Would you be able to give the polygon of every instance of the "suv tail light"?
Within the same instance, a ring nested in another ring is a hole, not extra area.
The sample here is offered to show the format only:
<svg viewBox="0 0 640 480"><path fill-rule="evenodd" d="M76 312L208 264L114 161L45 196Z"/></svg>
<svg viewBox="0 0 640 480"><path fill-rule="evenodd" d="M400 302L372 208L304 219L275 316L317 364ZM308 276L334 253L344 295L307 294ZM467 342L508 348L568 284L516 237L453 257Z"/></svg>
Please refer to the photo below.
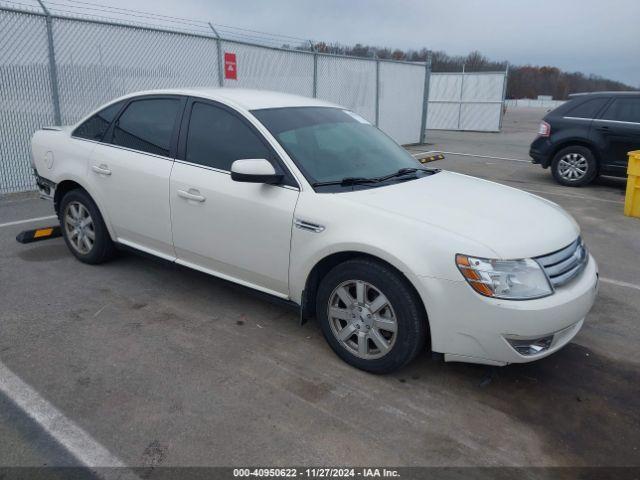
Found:
<svg viewBox="0 0 640 480"><path fill-rule="evenodd" d="M548 137L550 136L551 128L550 124L544 121L542 121L539 126L538 135L542 137Z"/></svg>

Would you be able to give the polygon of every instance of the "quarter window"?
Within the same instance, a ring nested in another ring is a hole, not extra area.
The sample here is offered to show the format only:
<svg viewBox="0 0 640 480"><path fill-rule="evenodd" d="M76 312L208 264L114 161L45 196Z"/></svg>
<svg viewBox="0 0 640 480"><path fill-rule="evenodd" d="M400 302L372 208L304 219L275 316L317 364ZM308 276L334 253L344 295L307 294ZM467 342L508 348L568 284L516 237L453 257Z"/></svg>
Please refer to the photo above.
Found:
<svg viewBox="0 0 640 480"><path fill-rule="evenodd" d="M257 158L269 159L272 155L256 133L237 117L224 109L208 104L197 102L193 104L186 143L186 161L227 171L231 170L231 165L235 160Z"/></svg>
<svg viewBox="0 0 640 480"><path fill-rule="evenodd" d="M595 98L583 102L568 111L567 116L579 118L591 119L595 118L597 114L609 99L607 98Z"/></svg>
<svg viewBox="0 0 640 480"><path fill-rule="evenodd" d="M119 117L114 126L112 144L163 156L169 156L171 139L177 114L180 106L180 101L176 99L164 98L137 100L131 103Z"/></svg>
<svg viewBox="0 0 640 480"><path fill-rule="evenodd" d="M640 98L616 98L603 114L602 119L640 123Z"/></svg>
<svg viewBox="0 0 640 480"><path fill-rule="evenodd" d="M80 125L73 133L73 136L91 140L102 141L105 133L113 120L120 110L124 103L124 100L113 104L105 108L91 117Z"/></svg>

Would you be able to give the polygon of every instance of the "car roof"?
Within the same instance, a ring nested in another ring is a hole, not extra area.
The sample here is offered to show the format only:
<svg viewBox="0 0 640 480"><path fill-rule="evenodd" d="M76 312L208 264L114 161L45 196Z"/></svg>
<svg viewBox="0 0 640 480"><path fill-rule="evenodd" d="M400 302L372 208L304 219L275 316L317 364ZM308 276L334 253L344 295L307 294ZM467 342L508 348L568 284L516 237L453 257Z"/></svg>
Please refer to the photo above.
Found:
<svg viewBox="0 0 640 480"><path fill-rule="evenodd" d="M569 98L594 97L604 96L608 97L617 96L633 96L640 95L640 91L602 91L598 92L589 92L577 93L569 94Z"/></svg>
<svg viewBox="0 0 640 480"><path fill-rule="evenodd" d="M121 98L129 98L144 95L151 95L166 94L192 96L209 99L249 110L290 107L316 106L325 107L340 107L335 104L321 100L298 95L266 90L231 88L194 87L192 88L170 89L161 89L136 92L127 95Z"/></svg>

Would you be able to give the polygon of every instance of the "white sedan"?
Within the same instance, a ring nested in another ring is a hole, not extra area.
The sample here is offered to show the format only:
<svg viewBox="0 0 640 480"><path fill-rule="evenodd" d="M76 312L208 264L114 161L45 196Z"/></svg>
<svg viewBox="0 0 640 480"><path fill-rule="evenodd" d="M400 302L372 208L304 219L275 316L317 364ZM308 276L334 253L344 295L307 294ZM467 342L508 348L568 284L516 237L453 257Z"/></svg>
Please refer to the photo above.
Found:
<svg viewBox="0 0 640 480"><path fill-rule="evenodd" d="M271 92L231 89L184 89L141 92L117 99L73 126L44 128L33 135L32 159L41 193L53 199L67 246L80 261L95 264L109 259L119 244L279 297L297 305L303 318L316 317L330 346L345 361L369 372L389 372L408 363L428 346L447 360L499 365L537 360L563 347L578 333L597 295L597 264L584 246L577 223L556 204L525 192L460 174L426 168L396 143L353 111L319 100Z"/></svg>

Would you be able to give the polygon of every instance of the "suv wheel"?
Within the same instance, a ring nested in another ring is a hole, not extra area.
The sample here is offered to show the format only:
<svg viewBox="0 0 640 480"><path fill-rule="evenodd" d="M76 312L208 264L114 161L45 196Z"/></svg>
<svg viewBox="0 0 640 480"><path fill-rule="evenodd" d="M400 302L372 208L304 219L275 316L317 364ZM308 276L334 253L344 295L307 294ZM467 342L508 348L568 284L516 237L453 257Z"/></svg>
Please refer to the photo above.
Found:
<svg viewBox="0 0 640 480"><path fill-rule="evenodd" d="M556 153L551 165L551 169L554 179L563 186L582 186L591 182L597 175L597 163L592 153L588 148L581 146L571 146L562 149Z"/></svg>
<svg viewBox="0 0 640 480"><path fill-rule="evenodd" d="M408 363L424 348L427 336L426 317L421 301L413 289L401 275L387 266L372 260L363 258L350 260L335 267L324 277L319 286L316 304L317 317L324 335L332 349L346 362L360 369L375 373L386 373L397 369Z"/></svg>
<svg viewBox="0 0 640 480"><path fill-rule="evenodd" d="M60 206L59 215L63 237L68 247L75 257L84 263L93 264L101 263L112 257L115 249L101 215L95 203L85 191L77 189L66 193L62 199Z"/></svg>

